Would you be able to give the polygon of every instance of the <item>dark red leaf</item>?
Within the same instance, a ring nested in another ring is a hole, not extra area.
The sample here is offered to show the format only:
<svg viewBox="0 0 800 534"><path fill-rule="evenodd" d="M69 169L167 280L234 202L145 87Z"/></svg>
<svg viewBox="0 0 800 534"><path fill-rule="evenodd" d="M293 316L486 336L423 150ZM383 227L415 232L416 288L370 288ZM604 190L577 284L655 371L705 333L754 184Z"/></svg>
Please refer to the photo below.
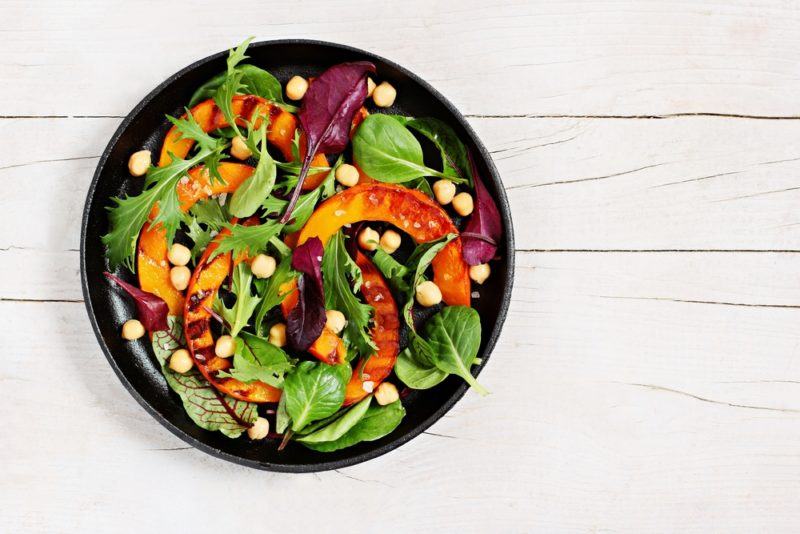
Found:
<svg viewBox="0 0 800 534"><path fill-rule="evenodd" d="M299 116L300 123L306 139L306 153L302 163L298 181L281 221L284 225L289 219L299 196L312 159L317 152L326 154L342 152L348 144L350 128L354 115L363 104L367 95L367 72L375 72L375 66L368 62L354 62L333 65L312 82L304 97Z"/></svg>
<svg viewBox="0 0 800 534"><path fill-rule="evenodd" d="M138 318L148 332L152 332L169 330L167 319L169 310L166 302L154 294L146 292L132 285L127 283L110 273L106 272L104 274L107 278L120 287L134 300L137 310Z"/></svg>
<svg viewBox="0 0 800 534"><path fill-rule="evenodd" d="M299 296L297 304L289 313L287 317L287 337L290 344L295 350L307 350L322 333L326 320L321 264L323 252L323 247L319 238L313 237L294 250L292 258L292 268L302 273L297 282Z"/></svg>
<svg viewBox="0 0 800 534"><path fill-rule="evenodd" d="M494 257L497 249L497 245L502 235L502 224L498 209L493 199L481 180L471 153L469 153L469 160L473 177L475 192L475 207L461 235L463 246L462 255L467 265L476 265L486 263Z"/></svg>

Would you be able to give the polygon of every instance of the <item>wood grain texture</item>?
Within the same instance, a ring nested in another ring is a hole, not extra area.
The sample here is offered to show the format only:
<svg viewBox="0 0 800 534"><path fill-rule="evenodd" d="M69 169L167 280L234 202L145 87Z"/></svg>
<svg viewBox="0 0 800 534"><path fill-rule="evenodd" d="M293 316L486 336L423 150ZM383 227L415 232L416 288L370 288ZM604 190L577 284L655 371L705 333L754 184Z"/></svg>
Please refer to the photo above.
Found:
<svg viewBox="0 0 800 534"><path fill-rule="evenodd" d="M792 532L800 519L800 282L800 196L798 3L793 1L464 1L410 0L380 5L350 0L247 4L224 10L219 2L91 1L0 2L0 184L0 317L4 318L0 455L6 470L0 482L0 530L12 532L213 532L247 529L287 532L370 532L380 529L417 532ZM485 399L470 394L426 433L385 457L336 472L295 476L257 472L216 460L185 445L148 416L121 386L99 350L85 314L79 283L79 230L84 198L99 156L123 115L164 78L200 57L229 47L251 33L259 38L306 37L354 44L393 59L429 80L462 110L491 152L507 189L516 227L518 271L504 334L480 380L494 393ZM199 496L214 495L214 511Z"/></svg>

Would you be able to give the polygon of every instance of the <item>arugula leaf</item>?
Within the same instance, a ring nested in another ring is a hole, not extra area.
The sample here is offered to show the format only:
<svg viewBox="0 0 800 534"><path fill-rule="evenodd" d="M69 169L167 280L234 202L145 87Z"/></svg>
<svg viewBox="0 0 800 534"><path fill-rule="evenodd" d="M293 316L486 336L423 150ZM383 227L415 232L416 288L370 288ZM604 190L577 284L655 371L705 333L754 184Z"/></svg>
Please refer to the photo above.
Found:
<svg viewBox="0 0 800 534"><path fill-rule="evenodd" d="M226 213L224 209L215 198L208 198L197 202L190 208L189 212L196 219L198 223L203 224L212 229L219 231L230 218Z"/></svg>
<svg viewBox="0 0 800 534"><path fill-rule="evenodd" d="M319 200L320 196L320 187L312 191L301 196L298 201L292 214L292 218L285 228L286 233L292 233L302 228L313 213L315 206ZM262 206L268 215L282 212L288 201L271 196L264 199Z"/></svg>
<svg viewBox="0 0 800 534"><path fill-rule="evenodd" d="M338 367L346 367L349 374L349 366L332 366L319 362L304 361L297 366L293 372L287 375L284 381L284 395L286 399L286 410L292 421L292 430L296 432L301 430L312 421L325 418L335 413L341 406L344 400L345 390L349 377Z"/></svg>
<svg viewBox="0 0 800 534"><path fill-rule="evenodd" d="M238 400L221 393L207 381L196 368L185 374L176 373L168 367L167 362L172 353L183 345L181 321L178 317L168 316L169 329L153 333L152 346L168 385L179 396L190 419L201 428L212 431L218 430L229 438L239 437L258 417L256 404Z"/></svg>
<svg viewBox="0 0 800 534"><path fill-rule="evenodd" d="M232 291L236 296L236 301L232 308L228 308L221 299L217 296L214 303L214 309L219 313L229 326L231 335L235 337L247 324L255 309L259 302L259 298L251 293L251 288L252 274L249 266L243 262L236 266L233 276Z"/></svg>
<svg viewBox="0 0 800 534"><path fill-rule="evenodd" d="M394 367L394 371L398 378L410 388L418 390L428 389L442 382L450 374L433 366L426 366L417 361L408 347L399 354Z"/></svg>
<svg viewBox="0 0 800 534"><path fill-rule="evenodd" d="M218 88L213 97L216 104L230 126L239 135L241 135L232 108L232 98L244 87L241 81L243 77L243 72L235 67L246 58L245 51L254 37L250 37L235 49L229 50L229 56L227 59L227 69L225 78Z"/></svg>
<svg viewBox="0 0 800 534"><path fill-rule="evenodd" d="M404 294L408 292L409 286L405 279L410 272L409 267L400 263L391 255L385 252L382 248L376 249L372 258L373 262L394 289L399 292Z"/></svg>
<svg viewBox="0 0 800 534"><path fill-rule="evenodd" d="M185 117L181 118L176 118L167 114L166 117L176 128L180 134L180 138L189 139L195 141L198 147L210 150L214 150L218 147L219 140L206 133L198 123L189 109L185 107Z"/></svg>
<svg viewBox="0 0 800 534"><path fill-rule="evenodd" d="M262 119L260 129L260 149L258 153L258 163L254 172L234 193L230 202L230 212L233 216L243 218L253 215L259 207L264 199L269 196L274 186L277 172L275 163L267 150L267 121Z"/></svg>
<svg viewBox="0 0 800 534"><path fill-rule="evenodd" d="M249 94L257 95L276 104L283 109L291 113L296 113L298 108L285 102L280 82L269 72L253 65L244 64L237 67L242 73L242 90ZM228 72L224 72L209 80L197 89L190 100L189 108L200 102L213 97L216 91L226 78Z"/></svg>
<svg viewBox="0 0 800 534"><path fill-rule="evenodd" d="M464 181L424 166L422 147L416 138L396 119L383 115L370 115L362 122L352 140L354 161L366 174L379 181L391 183L400 183L427 176L436 176L459 182Z"/></svg>
<svg viewBox="0 0 800 534"><path fill-rule="evenodd" d="M406 127L416 131L430 140L436 146L440 153L443 167L443 173L451 177L456 177L463 181L471 184L471 174L467 156L467 149L450 126L441 120L430 117L414 119L405 123Z"/></svg>
<svg viewBox="0 0 800 534"><path fill-rule="evenodd" d="M375 352L376 346L370 337L369 322L374 308L361 302L354 294L360 287L362 279L362 272L346 251L343 234L340 230L329 241L324 253L322 263L325 303L327 309L335 309L341 311L348 319L344 332L344 339L359 355L368 356ZM353 282L355 288L351 290L349 279Z"/></svg>
<svg viewBox="0 0 800 534"><path fill-rule="evenodd" d="M147 174L144 191L140 195L112 198L115 206L108 208L111 231L100 238L107 248L106 254L112 269L124 264L131 272L135 272L136 245L140 231L148 219L152 207L158 202L160 212L153 222L162 224L166 232L168 245L171 245L178 227L185 217L180 207L176 187L178 182L188 170L212 153L206 149L202 149L194 157L188 160L173 158L170 164L160 167L151 167Z"/></svg>
<svg viewBox="0 0 800 534"><path fill-rule="evenodd" d="M230 234L226 235L219 241L219 245L212 255L212 259L218 255L223 253L232 252L236 255L243 252L253 256L262 251L265 250L267 243L281 232L283 225L275 221L268 221L260 225L248 226L236 224L225 223L224 227L230 230Z"/></svg>
<svg viewBox="0 0 800 534"><path fill-rule="evenodd" d="M426 323L425 328L429 344L433 350L433 363L440 370L460 376L482 396L490 393L477 382L470 372L470 368L474 363L480 345L481 327L478 312L472 308L464 306L447 306Z"/></svg>
<svg viewBox="0 0 800 534"><path fill-rule="evenodd" d="M284 375L293 368L293 364L289 357L283 350L261 337L242 331L236 339L236 347L233 359L233 366L228 373L219 371L219 376L230 376L244 382L258 380L277 388L281 388L284 380Z"/></svg>
<svg viewBox="0 0 800 534"><path fill-rule="evenodd" d="M201 255L213 238L214 230L210 228L204 229L198 222L198 218L194 217L189 221L188 226L187 235L193 242L191 253L192 262L196 261L197 257Z"/></svg>
<svg viewBox="0 0 800 534"><path fill-rule="evenodd" d="M311 433L306 434L300 437L295 440L304 443L316 443L333 441L338 439L352 428L360 421L367 411L372 400L372 396L370 395L347 410L342 415L332 422Z"/></svg>
<svg viewBox="0 0 800 534"><path fill-rule="evenodd" d="M320 452L330 452L351 446L364 441L373 441L381 438L389 434L396 429L405 415L405 410L399 400L385 406L375 405L370 406L362 418L351 428L340 437L331 441L319 443L302 443L307 447Z"/></svg>
<svg viewBox="0 0 800 534"><path fill-rule="evenodd" d="M257 288L261 286L259 293L260 302L255 314L255 318L254 322L256 331L259 336L263 333L263 324L266 314L273 308L281 303L285 297L280 290L281 286L296 277L298 274L291 269L291 256L286 256L279 264L272 276L267 280L257 280L256 283Z"/></svg>

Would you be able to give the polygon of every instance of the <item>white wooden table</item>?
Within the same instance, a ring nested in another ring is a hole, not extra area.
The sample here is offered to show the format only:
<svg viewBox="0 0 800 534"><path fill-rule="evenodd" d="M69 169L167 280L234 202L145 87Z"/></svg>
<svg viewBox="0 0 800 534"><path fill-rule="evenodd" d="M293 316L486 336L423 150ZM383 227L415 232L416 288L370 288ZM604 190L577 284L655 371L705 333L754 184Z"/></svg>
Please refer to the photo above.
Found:
<svg viewBox="0 0 800 534"><path fill-rule="evenodd" d="M593 532L600 531L761 532L796 531L800 516L800 7L793 1L465 1L405 0L380 6L358 1L226 2L1 1L0 9L0 315L2 319L0 529L5 532L230 532L246 528L262 532ZM120 384L100 352L86 316L79 285L79 226L84 199L98 157L123 116L162 79L198 58L231 46L251 34L258 38L309 37L361 46L403 64L431 82L464 112L492 153L507 188L515 219L518 266L510 316L491 363L480 378L494 393L484 400L471 393L428 432L384 457L341 471L302 475L271 474L237 467L189 448L146 414Z"/></svg>

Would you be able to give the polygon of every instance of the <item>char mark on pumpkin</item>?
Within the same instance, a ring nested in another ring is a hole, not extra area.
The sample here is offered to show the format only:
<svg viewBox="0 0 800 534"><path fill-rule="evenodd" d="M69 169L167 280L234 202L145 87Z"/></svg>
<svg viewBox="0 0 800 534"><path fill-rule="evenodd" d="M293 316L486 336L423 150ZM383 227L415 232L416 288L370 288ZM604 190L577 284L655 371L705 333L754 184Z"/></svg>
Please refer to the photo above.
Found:
<svg viewBox="0 0 800 534"><path fill-rule="evenodd" d="M210 331L210 320L207 318L202 318L189 322L186 326L186 337L191 340L197 340L203 336Z"/></svg>

